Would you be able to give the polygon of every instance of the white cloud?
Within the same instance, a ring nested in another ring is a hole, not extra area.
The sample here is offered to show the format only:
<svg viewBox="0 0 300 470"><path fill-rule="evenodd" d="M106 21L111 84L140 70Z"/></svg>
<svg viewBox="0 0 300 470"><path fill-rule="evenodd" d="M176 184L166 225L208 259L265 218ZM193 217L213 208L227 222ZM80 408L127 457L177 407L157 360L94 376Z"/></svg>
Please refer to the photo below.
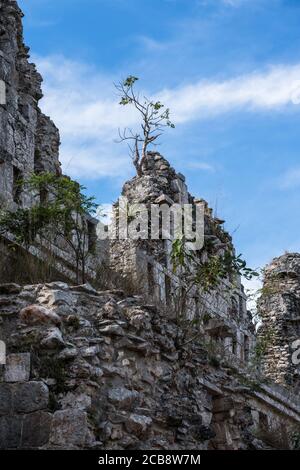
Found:
<svg viewBox="0 0 300 470"><path fill-rule="evenodd" d="M141 36L137 36L137 41L148 51L155 52L164 51L169 48L171 44L172 46L172 43L158 41L148 36L143 35Z"/></svg>
<svg viewBox="0 0 300 470"><path fill-rule="evenodd" d="M241 4L246 2L248 0L221 0L222 3L228 6L237 7L235 6L240 6Z"/></svg>
<svg viewBox="0 0 300 470"><path fill-rule="evenodd" d="M113 213L113 205L110 203L103 203L99 206L96 217L105 225L109 225L112 221Z"/></svg>
<svg viewBox="0 0 300 470"><path fill-rule="evenodd" d="M279 184L280 188L283 189L291 189L300 186L300 166L295 168L290 169L284 173L280 179Z"/></svg>
<svg viewBox="0 0 300 470"><path fill-rule="evenodd" d="M134 126L136 122L136 115L128 108L120 108L113 84L113 78L99 74L94 68L81 63L72 62L58 55L46 58L34 58L44 79L44 98L41 104L43 111L51 117L60 130L62 139L61 156L64 171L74 177L94 179L107 176L112 177L124 177L128 175L131 166L126 146L114 142L118 137L118 127Z"/></svg>
<svg viewBox="0 0 300 470"><path fill-rule="evenodd" d="M160 98L169 104L172 110L176 122L184 122L196 119L201 119L231 111L238 111L242 110L252 111L263 110L270 111L283 108L289 105L295 106L299 104L300 88L300 64L289 66L274 66L263 72L257 72L231 79L222 82L202 80L196 83L173 90L166 90L161 93Z"/></svg>
<svg viewBox="0 0 300 470"><path fill-rule="evenodd" d="M263 282L261 278L254 278L251 280L242 279L242 284L244 285L245 291L246 296L247 295L248 299L247 303L247 307L250 311L254 313L256 310L257 306L257 302L261 294L261 290L263 286Z"/></svg>
<svg viewBox="0 0 300 470"><path fill-rule="evenodd" d="M62 137L61 159L65 170L73 177L83 177L94 179L101 177L127 177L130 171L131 165L126 146L115 144L118 134L118 128L133 127L138 124L138 117L134 111L127 107L120 107L113 84L114 78L100 73L93 67L80 63L72 62L58 55L46 58L34 58L45 80L44 87L45 97L42 104L43 110L50 115L60 129ZM300 101L300 65L272 67L263 72L258 72L222 81L202 80L187 86L163 90L155 96L171 108L173 121L178 124L203 119L230 111L282 110L289 105L298 108ZM197 168L209 170L210 165L199 162ZM151 96L151 89L147 94Z"/></svg>
<svg viewBox="0 0 300 470"><path fill-rule="evenodd" d="M197 161L192 161L187 163L187 167L193 169L198 169L200 170L214 172L215 170L214 166L205 162Z"/></svg>
<svg viewBox="0 0 300 470"><path fill-rule="evenodd" d="M224 5L230 7L239 7L251 2L255 1L253 0L198 0L200 5L206 5L215 4Z"/></svg>

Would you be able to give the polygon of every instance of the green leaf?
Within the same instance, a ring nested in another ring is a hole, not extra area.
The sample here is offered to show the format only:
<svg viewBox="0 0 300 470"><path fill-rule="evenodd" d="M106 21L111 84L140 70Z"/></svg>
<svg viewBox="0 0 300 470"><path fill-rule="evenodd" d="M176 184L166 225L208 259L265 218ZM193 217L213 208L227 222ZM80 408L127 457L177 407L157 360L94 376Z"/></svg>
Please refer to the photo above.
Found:
<svg viewBox="0 0 300 470"><path fill-rule="evenodd" d="M127 77L125 81L123 83L124 87L125 87L129 88L133 86L135 82L139 80L139 78L134 76L131 76Z"/></svg>

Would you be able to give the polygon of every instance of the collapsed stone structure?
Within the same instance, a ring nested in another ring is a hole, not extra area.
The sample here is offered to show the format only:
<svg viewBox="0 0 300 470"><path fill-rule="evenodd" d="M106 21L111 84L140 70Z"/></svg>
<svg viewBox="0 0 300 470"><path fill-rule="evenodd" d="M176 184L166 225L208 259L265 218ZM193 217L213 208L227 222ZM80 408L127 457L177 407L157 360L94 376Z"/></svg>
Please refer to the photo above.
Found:
<svg viewBox="0 0 300 470"><path fill-rule="evenodd" d="M0 124L1 128L0 141L0 197L1 205L29 204L29 195L21 191L17 183L19 179L35 172L48 171L57 174L61 174L60 165L58 156L60 139L58 130L52 121L41 112L38 103L43 96L41 88L42 78L36 69L35 65L29 62L28 48L23 44L22 21L22 13L15 1L0 0L0 79L5 83L6 95L6 103L0 106Z"/></svg>
<svg viewBox="0 0 300 470"><path fill-rule="evenodd" d="M259 300L259 310L262 322L258 336L262 354L262 365L265 375L278 383L292 387L295 391L299 393L300 387L300 372L298 356L297 352L300 348L300 254L296 253L288 253L278 258L275 258L265 269L265 276L263 292Z"/></svg>
<svg viewBox="0 0 300 470"><path fill-rule="evenodd" d="M300 404L293 395L282 387L257 381L246 369L234 365L218 352L208 348L202 341L193 341L181 348L176 341L180 329L174 320L169 319L162 310L153 305L144 304L141 296L126 297L123 291L96 291L87 286L69 286L63 282L22 287L14 284L0 285L0 337L6 340L8 352L7 363L0 376L0 448L90 449L252 449L288 447L296 437L300 416Z"/></svg>
<svg viewBox="0 0 300 470"><path fill-rule="evenodd" d="M37 104L42 96L41 85L42 79L34 65L29 63L28 48L23 44L22 25L22 12L14 1L1 2L1 27L3 32L0 42L1 57L0 70L0 77L6 84L6 104L0 107L1 138L0 136L0 192L3 206L13 208L30 205L32 201L32 195L26 193L18 183L19 179L30 175L34 172L52 172L59 176L61 172L58 155L59 149L59 133L52 121L41 112ZM171 297L175 282L170 261L171 242L167 240L141 244L127 240L123 242L110 243L110 249L106 243L99 240L96 256L90 260L90 279L95 278L97 265L103 260L113 270L139 280L139 284L145 294L150 294L158 301L167 305ZM212 212L204 201L197 200L189 194L183 176L176 173L162 156L150 153L144 165L142 177L137 177L125 184L123 194L128 200L129 204L143 203L170 204L206 204L205 213L205 241L221 252L227 247L233 250L231 238L221 227L221 221L213 217ZM253 325L246 310L246 298L240 281L237 277L230 283L232 293L229 298L220 291L205 299L206 309L212 313L213 318L207 327L214 336L222 337L227 349L235 354L241 359L247 358L254 344ZM64 246L54 246L56 258L56 272L73 281L74 275L72 268L72 258ZM197 292L193 292L188 308L193 316L202 301ZM48 254L43 252L43 246L32 248L32 255L43 260ZM90 219L91 237L94 237L94 221Z"/></svg>
<svg viewBox="0 0 300 470"><path fill-rule="evenodd" d="M184 176L178 173L170 166L169 162L158 153L149 152L142 169L143 174L125 183L122 193L122 197L126 198L129 208L133 209L144 203L149 212L151 204L159 207L189 204L193 207L200 205L204 208L203 220L204 246L201 252L201 260L206 261L212 253L221 257L227 249L234 254L234 249L230 235L223 228L224 221L214 216L206 201L195 198L188 192ZM237 274L233 279L225 279L220 288L209 294L203 294L198 286L191 286L185 307L191 318L207 315L206 332L211 339L217 338L222 343L229 354L233 354L242 361L248 361L255 342L254 325L246 306L246 297L240 278ZM161 240L138 240L126 239L112 242L110 246L110 267L126 276L131 275L143 294L163 305L170 310L182 294L182 289L189 289L186 285L180 283L181 274L174 273L173 265L171 259L172 243L169 239ZM115 208L118 215L118 203ZM165 213L161 212L163 218Z"/></svg>
<svg viewBox="0 0 300 470"><path fill-rule="evenodd" d="M47 196L44 191L37 195L30 194L20 183L21 179L25 180L34 173L50 172L58 176L62 175L59 159L59 150L60 140L59 131L51 119L43 114L39 107L39 102L43 95L41 88L42 78L36 69L35 65L29 62L29 48L25 46L23 40L22 13L15 0L0 0L0 80L5 90L5 101L0 107L0 207L12 210L22 207L28 207L35 203L37 196L44 200ZM54 272L64 278L74 280L74 261L64 244L50 248L55 254ZM45 261L49 248L41 245L30 250L33 260ZM9 264L10 257L5 246L11 242L11 237L1 238L0 243L0 253L6 257L5 265ZM96 227L96 222L92 217L88 217L91 239L95 237ZM91 262L90 271L93 276L93 268ZM17 254L21 258L22 253Z"/></svg>
<svg viewBox="0 0 300 470"><path fill-rule="evenodd" d="M110 270L101 275L104 281L108 272L116 274L113 290L100 290L89 285L75 286L62 282L39 282L34 285L0 284L0 341L5 342L7 352L6 365L0 366L0 448L85 449L259 449L297 446L299 442L300 404L294 388L297 384L296 369L290 365L290 340L296 339L299 282L297 254L288 258L288 269L282 259L275 261L276 270L280 270L280 293L262 297L260 307L263 323L259 339L264 338L269 327L275 327L274 342L265 344L260 360L265 376L260 373L256 361L256 333L246 306L246 297L239 277L224 280L224 285L205 295L193 288L186 306L187 314L200 320L201 326L191 326L188 332L173 313L178 280L170 261L170 242L166 240L115 240L98 243L90 273L90 281L97 279L97 261ZM42 114L38 106L41 95L41 78L34 66L28 62L28 49L24 46L22 36L22 13L14 0L0 0L0 79L6 83L6 105L0 105L0 194L2 206L14 208L31 204L31 195L21 191L16 181L22 176L44 171L61 174L58 156L59 134L51 120ZM231 238L222 227L224 222L214 216L205 201L195 199L188 192L184 177L176 172L160 154L148 154L141 177L135 177L124 185L123 192L130 204L142 203L203 205L205 242L202 254L205 260L212 252L221 254L228 249L234 252ZM71 255L57 246L56 257L56 273L69 281L74 280ZM41 248L30 252L34 258L45 259ZM7 256L4 239L0 248L0 257ZM133 281L130 289L125 287L124 279ZM266 280L267 288L272 282L267 270ZM279 367L273 363L274 350Z"/></svg>

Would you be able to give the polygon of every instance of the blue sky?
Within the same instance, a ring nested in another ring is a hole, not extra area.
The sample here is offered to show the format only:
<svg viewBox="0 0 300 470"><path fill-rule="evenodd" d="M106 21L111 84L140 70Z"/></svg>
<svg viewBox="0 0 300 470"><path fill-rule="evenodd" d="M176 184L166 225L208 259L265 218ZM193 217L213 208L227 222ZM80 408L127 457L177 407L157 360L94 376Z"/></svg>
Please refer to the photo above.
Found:
<svg viewBox="0 0 300 470"><path fill-rule="evenodd" d="M300 0L19 0L26 17L24 21L26 43L31 47L31 53L44 77L44 98L41 105L61 129L61 157L65 172L80 180L101 203L110 203L118 197L123 182L134 173L126 148L114 143L119 127L137 124L136 115L118 107L113 83L130 74L140 77L140 86L147 95L161 98L171 109L176 127L162 138L160 151L177 169L185 174L191 192L208 200L219 216L226 219L226 228L233 234L237 250L243 253L251 267L261 266L286 250L300 252L300 226L299 207L300 185Z"/></svg>

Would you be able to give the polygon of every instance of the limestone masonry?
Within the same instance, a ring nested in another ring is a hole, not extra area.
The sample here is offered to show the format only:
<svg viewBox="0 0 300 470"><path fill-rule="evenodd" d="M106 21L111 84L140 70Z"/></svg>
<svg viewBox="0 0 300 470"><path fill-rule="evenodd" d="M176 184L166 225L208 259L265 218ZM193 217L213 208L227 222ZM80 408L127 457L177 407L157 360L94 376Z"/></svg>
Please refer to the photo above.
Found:
<svg viewBox="0 0 300 470"><path fill-rule="evenodd" d="M0 440L2 448L93 449L256 449L287 445L287 430L297 431L300 419L300 404L290 390L271 383L260 382L246 369L232 363L216 350L208 348L204 342L191 342L183 348L177 347L178 326L154 305L144 304L140 296L127 297L122 291L96 291L87 286L71 287L63 283L19 287L13 284L0 286L1 321L0 336L6 339L9 353L0 384ZM271 427L274 431L273 442L267 432Z"/></svg>
<svg viewBox="0 0 300 470"><path fill-rule="evenodd" d="M300 388L300 373L299 364L294 364L293 357L300 341L300 254L296 253L289 253L273 260L271 264L266 267L265 272L265 280L262 295L259 301L259 308L262 318L263 323L259 331L259 337L261 342L265 341L265 347L263 359L263 368L266 375L276 382L282 384L286 384L291 387L299 394Z"/></svg>
<svg viewBox="0 0 300 470"><path fill-rule="evenodd" d="M90 244L94 244L88 267L88 284L74 285L74 261L65 246L55 246L54 271L30 283L27 270L21 267L18 253L14 258L8 249L12 241L8 235L0 241L0 345L6 344L6 365L0 365L0 449L254 449L300 448L299 366L295 360L296 344L300 337L300 254L286 254L274 260L265 270L264 285L258 307L261 323L257 332L246 304L247 299L239 275L226 279L209 294L194 286L187 294L182 287L180 273L174 271L171 261L171 240L96 240L96 220L90 219ZM60 177L59 148L59 133L55 125L39 108L42 78L29 60L28 48L23 44L22 13L14 0L0 0L0 81L6 100L0 107L0 208L17 209L31 204L32 197L17 184L21 177L46 171ZM122 194L132 204L190 204L204 207L204 245L200 260L204 262L212 256L235 252L231 237L223 228L224 221L214 216L206 201L193 197L188 191L184 176L176 172L162 155L149 152L140 175L124 183ZM30 247L27 253L33 266L47 264L47 251L41 242L40 246ZM178 320L175 307L179 294L185 298L183 310L189 326ZM113 210L117 220L119 206L117 201Z"/></svg>
<svg viewBox="0 0 300 470"><path fill-rule="evenodd" d="M0 106L0 126L1 130L0 139L0 196L2 204L15 204L28 202L25 194L20 194L16 184L17 180L35 171L49 171L60 175L60 166L58 158L59 140L59 133L53 122L41 112L38 106L38 102L43 97L41 89L42 77L37 71L34 64L29 63L29 49L23 44L22 23L22 13L14 1L0 0L0 79L5 83L6 93L6 104Z"/></svg>

